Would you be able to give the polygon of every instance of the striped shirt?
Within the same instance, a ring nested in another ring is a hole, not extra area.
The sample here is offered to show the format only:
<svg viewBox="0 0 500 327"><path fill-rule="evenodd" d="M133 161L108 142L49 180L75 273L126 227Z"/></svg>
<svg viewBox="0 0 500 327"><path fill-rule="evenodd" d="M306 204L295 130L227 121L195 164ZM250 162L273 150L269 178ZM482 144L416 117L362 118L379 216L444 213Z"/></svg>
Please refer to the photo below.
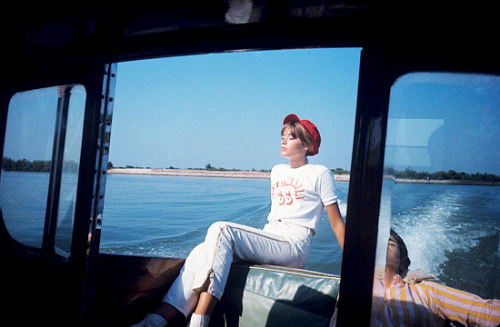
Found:
<svg viewBox="0 0 500 327"><path fill-rule="evenodd" d="M476 295L448 287L434 282L424 281L414 284L406 284L400 276L396 274L389 288L385 288L384 280L374 281L374 298L372 308L372 326L443 326L447 320L455 321L467 326L500 326L500 300L485 300Z"/></svg>

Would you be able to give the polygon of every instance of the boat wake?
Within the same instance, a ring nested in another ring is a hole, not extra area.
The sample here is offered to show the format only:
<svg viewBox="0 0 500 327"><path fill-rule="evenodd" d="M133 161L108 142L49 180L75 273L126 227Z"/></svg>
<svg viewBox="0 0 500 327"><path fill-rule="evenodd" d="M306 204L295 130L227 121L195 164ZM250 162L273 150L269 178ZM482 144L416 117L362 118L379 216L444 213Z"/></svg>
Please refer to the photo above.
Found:
<svg viewBox="0 0 500 327"><path fill-rule="evenodd" d="M495 278L491 279L490 276L498 273L499 233L498 223L487 217L472 216L473 210L465 208L467 200L464 194L450 190L430 197L423 203L407 210L397 213L391 217L391 227L405 240L411 261L410 270L421 269L438 277L442 283L455 287L491 297L495 296L492 285L486 286L484 282L495 283Z"/></svg>

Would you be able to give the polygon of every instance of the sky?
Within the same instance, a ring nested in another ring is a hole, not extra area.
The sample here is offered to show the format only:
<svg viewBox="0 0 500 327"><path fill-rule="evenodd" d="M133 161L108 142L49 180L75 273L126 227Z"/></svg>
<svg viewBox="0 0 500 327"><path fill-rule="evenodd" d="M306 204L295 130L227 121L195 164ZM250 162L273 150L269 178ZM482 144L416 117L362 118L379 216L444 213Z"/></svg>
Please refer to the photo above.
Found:
<svg viewBox="0 0 500 327"><path fill-rule="evenodd" d="M413 73L402 77L392 86L389 113L388 129L386 142L385 165L400 170L410 167L414 170L431 172L452 170L469 173L490 173L500 175L500 77L471 74L431 73Z"/></svg>
<svg viewBox="0 0 500 327"><path fill-rule="evenodd" d="M115 167L131 166L161 168L203 168L207 165L231 169L271 169L275 164L287 161L280 156L280 134L284 117L289 113L293 113L316 124L322 137L319 155L310 158L310 163L321 163L333 169L337 168L350 169L358 82L360 49L310 49L296 50L258 51L178 57L120 63L118 66L110 150L110 160Z"/></svg>
<svg viewBox="0 0 500 327"><path fill-rule="evenodd" d="M353 142L361 48L341 48L234 52L146 60L118 63L109 159L114 167L189 168L204 168L208 165L218 168L250 170L270 169L278 163L288 163L280 154L280 133L284 116L293 113L316 124L322 137L319 154L308 159L310 163L322 164L332 169L340 168L350 170ZM500 174L500 77L471 74L433 73L419 72L400 77L391 88L385 159L385 166L401 170L406 168L429 172L455 170L459 172ZM57 101L57 86L18 93L11 98L9 108L4 156L14 159L51 160ZM66 140L65 160L79 161L85 103L85 87L80 85L72 88Z"/></svg>

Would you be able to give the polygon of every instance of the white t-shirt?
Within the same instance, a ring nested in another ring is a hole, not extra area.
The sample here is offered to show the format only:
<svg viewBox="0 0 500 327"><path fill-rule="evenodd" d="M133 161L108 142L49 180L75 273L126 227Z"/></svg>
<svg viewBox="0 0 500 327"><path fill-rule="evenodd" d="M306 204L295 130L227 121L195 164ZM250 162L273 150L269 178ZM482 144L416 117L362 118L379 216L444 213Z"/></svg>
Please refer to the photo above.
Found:
<svg viewBox="0 0 500 327"><path fill-rule="evenodd" d="M310 228L314 234L325 206L332 204L337 202L337 196L335 191L333 174L328 168L322 165L307 164L298 168L291 168L285 164L278 164L271 170L271 195L272 203L271 210L268 216L268 221L271 222L278 220L286 221L288 223Z"/></svg>

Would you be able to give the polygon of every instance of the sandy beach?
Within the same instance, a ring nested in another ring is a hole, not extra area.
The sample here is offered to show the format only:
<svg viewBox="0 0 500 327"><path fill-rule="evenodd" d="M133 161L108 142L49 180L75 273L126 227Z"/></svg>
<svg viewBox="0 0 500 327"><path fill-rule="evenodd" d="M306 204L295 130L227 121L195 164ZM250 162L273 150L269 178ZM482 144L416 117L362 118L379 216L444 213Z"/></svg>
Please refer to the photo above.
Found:
<svg viewBox="0 0 500 327"><path fill-rule="evenodd" d="M160 169L138 168L113 168L108 170L108 174L127 174L150 175L177 176L206 177L233 178L265 179L270 179L270 172L250 171L222 171L190 169ZM349 182L349 175L334 175L336 181L341 182Z"/></svg>

